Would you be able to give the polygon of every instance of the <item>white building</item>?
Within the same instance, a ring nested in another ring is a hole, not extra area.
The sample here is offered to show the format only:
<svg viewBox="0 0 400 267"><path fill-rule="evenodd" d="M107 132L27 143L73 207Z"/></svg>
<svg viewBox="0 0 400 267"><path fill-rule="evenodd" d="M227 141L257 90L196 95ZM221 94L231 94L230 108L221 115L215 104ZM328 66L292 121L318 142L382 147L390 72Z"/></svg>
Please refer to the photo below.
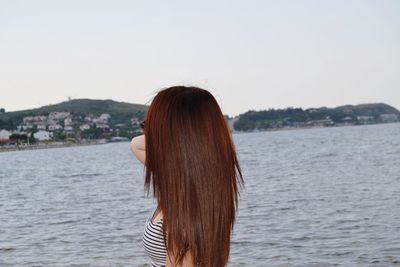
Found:
<svg viewBox="0 0 400 267"><path fill-rule="evenodd" d="M43 123L37 125L37 127L38 130L46 130L46 126L47 128L46 124L41 124Z"/></svg>
<svg viewBox="0 0 400 267"><path fill-rule="evenodd" d="M352 119L352 117L348 116L345 117L340 120L343 121L351 121Z"/></svg>
<svg viewBox="0 0 400 267"><path fill-rule="evenodd" d="M104 114L101 114L99 118L106 121L111 117L111 115L107 113L102 113Z"/></svg>
<svg viewBox="0 0 400 267"><path fill-rule="evenodd" d="M372 120L375 118L372 116L357 116L357 120L368 121L368 120Z"/></svg>
<svg viewBox="0 0 400 267"><path fill-rule="evenodd" d="M52 125L57 124L59 120L55 119L48 119L47 122L48 125Z"/></svg>
<svg viewBox="0 0 400 267"><path fill-rule="evenodd" d="M25 124L27 125L22 125L22 129L25 130L34 128L33 127L33 125L31 124Z"/></svg>
<svg viewBox="0 0 400 267"><path fill-rule="evenodd" d="M99 124L103 124L107 123L107 120L103 118L99 118L101 117L97 118L93 118L93 123Z"/></svg>
<svg viewBox="0 0 400 267"><path fill-rule="evenodd" d="M63 127L61 125L57 124L51 124L53 125L49 125L48 128L49 131L61 130Z"/></svg>
<svg viewBox="0 0 400 267"><path fill-rule="evenodd" d="M64 125L67 126L72 124L72 119L70 118L65 118L64 121Z"/></svg>
<svg viewBox="0 0 400 267"><path fill-rule="evenodd" d="M136 117L132 117L131 120L130 119L132 125L139 125L139 123L140 123L138 118Z"/></svg>
<svg viewBox="0 0 400 267"><path fill-rule="evenodd" d="M1 130L0 131L0 140L8 140L11 135L11 132L8 131L3 129Z"/></svg>
<svg viewBox="0 0 400 267"><path fill-rule="evenodd" d="M90 129L90 125L88 124L83 124L80 126L80 130L83 130L81 131L86 130Z"/></svg>
<svg viewBox="0 0 400 267"><path fill-rule="evenodd" d="M47 131L39 131L33 134L34 138L38 139L40 141L50 140L52 136L52 133Z"/></svg>
<svg viewBox="0 0 400 267"><path fill-rule="evenodd" d="M93 115L88 115L84 117L84 121L87 122L92 122L93 118Z"/></svg>
<svg viewBox="0 0 400 267"><path fill-rule="evenodd" d="M64 129L64 131L69 131L69 132L73 131L73 127L71 126L65 126Z"/></svg>
<svg viewBox="0 0 400 267"><path fill-rule="evenodd" d="M96 128L99 128L104 129L109 128L109 125L101 123L96 123Z"/></svg>

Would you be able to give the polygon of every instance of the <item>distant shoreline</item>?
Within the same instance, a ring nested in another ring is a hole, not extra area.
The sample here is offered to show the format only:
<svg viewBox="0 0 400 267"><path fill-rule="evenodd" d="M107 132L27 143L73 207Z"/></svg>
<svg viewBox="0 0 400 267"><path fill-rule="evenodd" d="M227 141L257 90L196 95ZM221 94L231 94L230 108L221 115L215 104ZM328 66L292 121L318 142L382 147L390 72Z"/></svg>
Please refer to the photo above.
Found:
<svg viewBox="0 0 400 267"><path fill-rule="evenodd" d="M0 152L20 151L31 150L44 149L57 148L74 147L83 146L102 145L100 144L117 143L115 142L110 142L104 140L104 139L100 139L98 140L85 143L68 143L60 142L48 143L33 145L24 145L14 146L4 147L0 147ZM119 141L119 142L123 142L124 141Z"/></svg>
<svg viewBox="0 0 400 267"><path fill-rule="evenodd" d="M130 140L124 141L108 141L104 139L98 139L98 140L85 143L68 143L62 142L46 143L35 145L25 145L4 147L0 146L0 152L20 151L31 150L43 149L58 148L70 147L85 146L98 145L112 143L124 142L128 142ZM400 122L392 122L390 123L368 124L364 124L356 125L354 124L330 126L318 126L296 127L291 127L273 128L265 130L241 131L232 131L233 134L257 133L260 132L270 132L290 130L318 129L325 128L351 127L355 126L380 125L400 123Z"/></svg>
<svg viewBox="0 0 400 267"><path fill-rule="evenodd" d="M293 126L279 127L281 128L276 127L272 128L259 130L259 129L248 131L232 131L232 133L239 134L251 133L268 132L282 131L289 130L302 130L313 129L334 128L348 127L359 126L363 126L382 125L393 124L400 123L400 122L388 122L386 123L381 123L361 124L344 124L340 125L324 126Z"/></svg>

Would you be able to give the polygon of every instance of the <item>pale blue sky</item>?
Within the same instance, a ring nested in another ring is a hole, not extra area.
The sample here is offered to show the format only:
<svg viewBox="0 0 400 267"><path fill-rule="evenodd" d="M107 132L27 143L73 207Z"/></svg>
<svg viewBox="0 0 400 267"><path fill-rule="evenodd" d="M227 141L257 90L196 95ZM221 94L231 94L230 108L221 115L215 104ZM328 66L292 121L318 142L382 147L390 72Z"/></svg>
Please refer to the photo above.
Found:
<svg viewBox="0 0 400 267"><path fill-rule="evenodd" d="M247 1L220 0L206 1L98 1L39 1L0 0L0 106L9 111L32 108L64 101L67 97L78 98L108 99L143 104L149 101L157 89L178 84L201 86L212 92L220 104L223 112L232 116L253 109L282 108L290 106L303 108L374 102L385 102L400 109L400 1L337 0Z"/></svg>

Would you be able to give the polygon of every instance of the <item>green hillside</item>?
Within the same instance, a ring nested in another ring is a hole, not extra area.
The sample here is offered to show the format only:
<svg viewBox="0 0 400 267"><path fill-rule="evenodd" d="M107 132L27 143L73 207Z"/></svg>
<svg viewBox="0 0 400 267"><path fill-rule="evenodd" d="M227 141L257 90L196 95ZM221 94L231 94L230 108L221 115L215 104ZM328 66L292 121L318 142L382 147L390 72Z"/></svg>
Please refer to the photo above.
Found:
<svg viewBox="0 0 400 267"><path fill-rule="evenodd" d="M370 104L348 105L340 106L332 109L335 111L340 112L344 114L348 114L358 116L378 116L381 114L400 114L400 111L393 107L387 104L383 103L374 103Z"/></svg>
<svg viewBox="0 0 400 267"><path fill-rule="evenodd" d="M0 129L13 129L22 122L23 117L28 116L47 115L51 112L60 111L70 112L74 116L84 116L88 114L92 114L98 116L103 113L108 113L111 115L110 126L119 123L129 123L130 118L134 116L143 119L149 106L144 105L121 102L108 99L106 100L84 99L74 99L72 100L66 101L56 104L43 106L39 108L18 111L10 112L0 113Z"/></svg>
<svg viewBox="0 0 400 267"><path fill-rule="evenodd" d="M367 103L369 104L349 105L345 105L332 108L324 107L303 109L290 107L283 109L272 109L256 111L250 110L239 115L234 121L232 127L236 130L240 131L265 130L285 127L324 126L336 126L352 124L356 125L361 124L368 124L400 121L400 113L396 108L384 103ZM59 111L70 112L75 122L74 130L84 123L83 118L88 115L99 116L103 113L107 113L111 115L108 124L111 129L119 128L121 135L128 136L131 134L131 119L136 116L139 120L143 120L148 109L147 105L135 104L111 100L81 99L74 99L56 104L43 106L39 108L10 112L5 112L0 107L0 129L15 130L22 122L24 117L29 116L47 115L51 112ZM224 115L227 120L231 119L228 115Z"/></svg>
<svg viewBox="0 0 400 267"><path fill-rule="evenodd" d="M340 106L333 108L322 107L318 108L312 108L306 109L289 107L284 109L272 109L256 111L252 110L239 115L233 126L235 130L242 131L263 130L287 127L327 126L353 125L366 124L370 124L400 121L400 112L393 107L384 103L370 103L372 104L348 105Z"/></svg>

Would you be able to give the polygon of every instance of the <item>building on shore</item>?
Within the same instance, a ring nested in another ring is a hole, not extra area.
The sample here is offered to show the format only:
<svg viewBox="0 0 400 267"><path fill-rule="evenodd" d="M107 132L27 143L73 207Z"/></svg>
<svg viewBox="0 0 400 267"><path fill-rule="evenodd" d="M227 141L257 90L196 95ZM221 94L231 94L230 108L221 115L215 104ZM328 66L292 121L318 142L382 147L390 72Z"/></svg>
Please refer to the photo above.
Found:
<svg viewBox="0 0 400 267"><path fill-rule="evenodd" d="M45 131L41 130L42 131L39 131L35 133L34 133L33 137L39 140L39 141L43 141L50 140L52 137L52 132Z"/></svg>
<svg viewBox="0 0 400 267"><path fill-rule="evenodd" d="M65 132L73 132L74 131L73 127L68 125L69 126L65 126L64 129Z"/></svg>
<svg viewBox="0 0 400 267"><path fill-rule="evenodd" d="M88 114L90 115L87 115L84 117L84 121L87 122L92 122L94 117L94 115L92 114Z"/></svg>
<svg viewBox="0 0 400 267"><path fill-rule="evenodd" d="M20 125L16 128L19 130L24 130L33 129L33 125L29 123L28 123L24 125Z"/></svg>
<svg viewBox="0 0 400 267"><path fill-rule="evenodd" d="M100 122L96 123L96 128L107 129L109 129L110 128L108 124L104 123L98 123Z"/></svg>
<svg viewBox="0 0 400 267"><path fill-rule="evenodd" d="M132 117L130 120L132 126L139 126L140 123L139 118L135 117Z"/></svg>
<svg viewBox="0 0 400 267"><path fill-rule="evenodd" d="M68 117L64 119L64 124L65 126L69 126L72 125L72 118Z"/></svg>
<svg viewBox="0 0 400 267"><path fill-rule="evenodd" d="M1 130L0 131L0 142L4 142L9 141L9 139L12 133L10 131L3 129Z"/></svg>
<svg viewBox="0 0 400 267"><path fill-rule="evenodd" d="M107 113L102 113L99 118L105 121L109 121L107 120L111 118L111 115Z"/></svg>
<svg viewBox="0 0 400 267"><path fill-rule="evenodd" d="M48 126L48 130L50 131L54 131L63 129L63 127L59 124L52 124Z"/></svg>
<svg viewBox="0 0 400 267"><path fill-rule="evenodd" d="M306 122L306 126L317 126L322 127L333 126L334 124L334 123L330 118L326 118L326 119L315 120L311 120Z"/></svg>
<svg viewBox="0 0 400 267"><path fill-rule="evenodd" d="M79 129L83 131L84 130L89 130L90 129L90 125L88 124L83 124L78 128L81 128Z"/></svg>
<svg viewBox="0 0 400 267"><path fill-rule="evenodd" d="M37 124L37 129L40 130L46 130L47 127L46 124L40 123L41 124Z"/></svg>
<svg viewBox="0 0 400 267"><path fill-rule="evenodd" d="M374 117L372 116L357 116L357 120L360 121L370 121L374 119Z"/></svg>

